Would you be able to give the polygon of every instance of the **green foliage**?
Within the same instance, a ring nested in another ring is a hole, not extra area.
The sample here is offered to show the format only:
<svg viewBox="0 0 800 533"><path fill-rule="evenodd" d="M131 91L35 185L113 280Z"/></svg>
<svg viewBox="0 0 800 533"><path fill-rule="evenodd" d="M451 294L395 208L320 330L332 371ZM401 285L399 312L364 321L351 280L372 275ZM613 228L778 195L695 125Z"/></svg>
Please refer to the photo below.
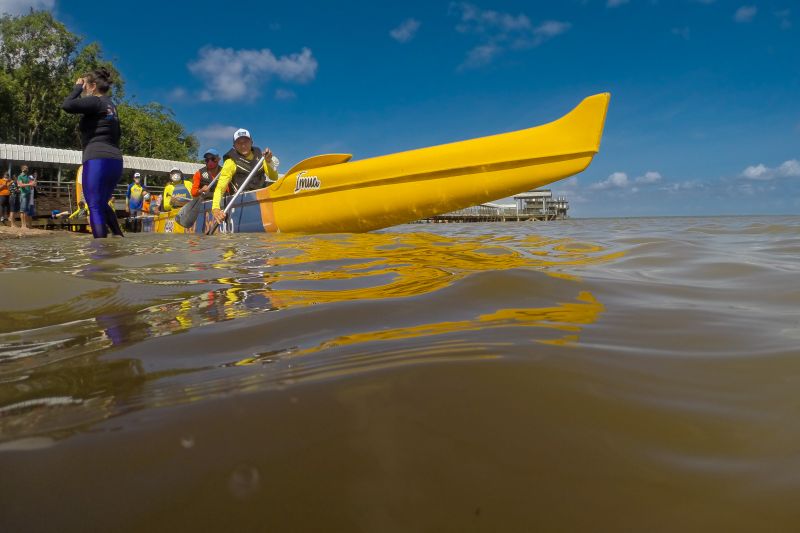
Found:
<svg viewBox="0 0 800 533"><path fill-rule="evenodd" d="M150 103L143 105L131 103L122 103L118 107L122 130L121 146L123 153L147 157L164 159L181 160L197 159L198 141L193 135L187 134L182 125L175 121L172 111L158 103Z"/></svg>
<svg viewBox="0 0 800 533"><path fill-rule="evenodd" d="M94 42L81 47L82 38L72 33L48 11L33 11L23 16L3 15L0 19L0 117L0 142L74 149L81 149L77 127L79 116L63 113L61 103L73 88L75 79L103 65L111 71L115 81L111 96L118 103L123 135L121 149L127 155L182 160L197 159L198 143L195 137L186 133L182 125L176 121L171 110L157 103L142 105L125 101L124 81L121 75L110 62L104 59L100 45Z"/></svg>

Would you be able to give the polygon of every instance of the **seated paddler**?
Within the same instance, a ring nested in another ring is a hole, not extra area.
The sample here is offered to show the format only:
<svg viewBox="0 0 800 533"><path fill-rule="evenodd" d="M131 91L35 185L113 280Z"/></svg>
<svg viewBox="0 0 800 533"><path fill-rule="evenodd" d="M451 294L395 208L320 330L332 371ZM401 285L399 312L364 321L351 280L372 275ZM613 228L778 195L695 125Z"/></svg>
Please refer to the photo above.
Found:
<svg viewBox="0 0 800 533"><path fill-rule="evenodd" d="M192 182L183 179L183 174L179 168L173 167L170 172L170 183L164 188L162 209L165 211L169 211L173 209L178 209L190 201L191 197Z"/></svg>
<svg viewBox="0 0 800 533"><path fill-rule="evenodd" d="M269 148L261 149L254 146L249 132L244 129L239 129L233 135L233 148L225 154L224 161L217 185L214 191L212 206L212 213L217 222L221 223L227 217L220 207L223 195L230 183L235 193L241 187L263 154L264 158L261 166L247 185L245 190L253 190L265 187L268 182L276 181L278 177L277 169L273 159L273 154Z"/></svg>
<svg viewBox="0 0 800 533"><path fill-rule="evenodd" d="M192 181L193 185L191 191L192 197L197 197L202 194L205 195L213 191L216 185L210 186L218 176L221 170L219 163L220 157L218 152L215 148L210 148L205 151L203 157L205 165L194 173Z"/></svg>

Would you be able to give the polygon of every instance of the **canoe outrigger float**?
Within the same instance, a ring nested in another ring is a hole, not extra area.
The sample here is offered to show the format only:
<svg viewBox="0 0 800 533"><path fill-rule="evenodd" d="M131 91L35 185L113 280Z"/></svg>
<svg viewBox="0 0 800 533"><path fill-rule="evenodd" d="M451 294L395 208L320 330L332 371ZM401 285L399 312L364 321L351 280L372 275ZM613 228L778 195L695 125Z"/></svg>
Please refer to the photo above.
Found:
<svg viewBox="0 0 800 533"><path fill-rule="evenodd" d="M363 232L397 225L503 198L566 178L585 170L599 150L610 94L604 93L586 98L567 115L551 123L528 129L356 161L348 154L329 154L312 157L297 164L276 181L265 188L244 193L237 198L221 231L230 233L251 232L295 232L310 233ZM151 232L202 233L211 223L211 201L205 201L203 214L187 229L173 220L178 210L143 219L142 230Z"/></svg>

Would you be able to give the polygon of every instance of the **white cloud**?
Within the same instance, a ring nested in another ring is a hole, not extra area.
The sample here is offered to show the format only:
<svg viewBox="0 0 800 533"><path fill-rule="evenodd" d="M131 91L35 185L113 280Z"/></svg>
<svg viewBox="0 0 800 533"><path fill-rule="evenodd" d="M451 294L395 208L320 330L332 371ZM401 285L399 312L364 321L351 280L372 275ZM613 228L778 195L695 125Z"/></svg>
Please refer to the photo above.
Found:
<svg viewBox="0 0 800 533"><path fill-rule="evenodd" d="M690 28L686 26L678 28L672 28L671 33L684 39L685 40L690 40Z"/></svg>
<svg viewBox="0 0 800 533"><path fill-rule="evenodd" d="M238 127L219 124L213 124L195 132L195 136L199 139L200 142L211 145L219 143L225 146L232 142L233 133L238 129Z"/></svg>
<svg viewBox="0 0 800 533"><path fill-rule="evenodd" d="M749 179L759 180L766 179L771 179L774 177L769 169L763 164L759 164L759 165L747 167L742 173L742 176Z"/></svg>
<svg viewBox="0 0 800 533"><path fill-rule="evenodd" d="M489 64L501 51L500 47L492 43L489 43L477 46L470 50L461 68L477 68Z"/></svg>
<svg viewBox="0 0 800 533"><path fill-rule="evenodd" d="M290 90L282 88L278 88L275 92L275 98L278 100L292 100L296 98L296 93Z"/></svg>
<svg viewBox="0 0 800 533"><path fill-rule="evenodd" d="M488 64L506 49L519 49L535 47L569 30L572 25L568 22L547 20L535 25L525 13L516 15L490 10L483 10L473 4L465 2L452 2L449 11L460 18L456 26L458 32L477 36L482 42L469 51L464 62L459 68L475 68Z"/></svg>
<svg viewBox="0 0 800 533"><path fill-rule="evenodd" d="M637 177L635 180L636 183L641 184L651 184L659 182L662 180L662 176L659 172L653 171L648 171L642 176Z"/></svg>
<svg viewBox="0 0 800 533"><path fill-rule="evenodd" d="M175 87L168 95L169 99L174 100L184 100L188 95L187 90L182 87Z"/></svg>
<svg viewBox="0 0 800 533"><path fill-rule="evenodd" d="M625 188L632 184L625 172L614 172L605 180L591 185L589 189L598 190L603 190L615 188Z"/></svg>
<svg viewBox="0 0 800 533"><path fill-rule="evenodd" d="M653 171L647 171L644 175L636 177L635 179L630 179L626 173L622 172L614 172L606 179L600 182L591 185L589 189L596 190L619 189L628 189L632 192L637 192L641 189L636 185L651 185L660 182L663 177L659 172Z"/></svg>
<svg viewBox="0 0 800 533"><path fill-rule="evenodd" d="M788 160L781 164L778 168L778 175L782 177L800 177L800 161L796 160Z"/></svg>
<svg viewBox="0 0 800 533"><path fill-rule="evenodd" d="M617 7L627 3L630 1L628 0L607 0L607 2L606 7L611 8Z"/></svg>
<svg viewBox="0 0 800 533"><path fill-rule="evenodd" d="M273 77L277 77L287 83L307 83L315 78L318 64L310 49L304 47L300 53L276 57L269 49L253 50L236 50L229 48L204 47L199 52L199 58L188 65L189 71L205 82L205 88L200 94L201 99L231 101L252 99L259 95L261 87Z"/></svg>
<svg viewBox="0 0 800 533"><path fill-rule="evenodd" d="M407 19L397 27L391 30L389 33L392 38L401 43L407 42L411 40L415 37L417 31L421 25L419 21L412 18Z"/></svg>
<svg viewBox="0 0 800 533"><path fill-rule="evenodd" d="M752 21L757 13L757 6L743 6L738 8L734 15L734 19L736 22L745 23Z"/></svg>
<svg viewBox="0 0 800 533"><path fill-rule="evenodd" d="M775 16L778 18L780 27L783 30L787 30L791 29L792 25L791 18L790 19L791 11L788 9L775 12Z"/></svg>
<svg viewBox="0 0 800 533"><path fill-rule="evenodd" d="M0 0L0 14L21 15L28 13L30 9L39 10L52 10L55 6L55 0L36 0L32 1L28 0Z"/></svg>
<svg viewBox="0 0 800 533"><path fill-rule="evenodd" d="M708 186L698 181L694 181L690 180L686 181L668 184L659 189L665 191L672 193L676 193L686 191L691 191L700 189L704 189Z"/></svg>
<svg viewBox="0 0 800 533"><path fill-rule="evenodd" d="M756 165L747 167L742 173L741 176L747 179L765 181L777 178L794 177L800 177L800 161L793 159L784 162L777 167L773 168L768 167L763 164Z"/></svg>
<svg viewBox="0 0 800 533"><path fill-rule="evenodd" d="M535 44L539 44L545 40L567 32L571 26L571 24L567 22L554 21L548 20L533 29L533 34L539 39Z"/></svg>

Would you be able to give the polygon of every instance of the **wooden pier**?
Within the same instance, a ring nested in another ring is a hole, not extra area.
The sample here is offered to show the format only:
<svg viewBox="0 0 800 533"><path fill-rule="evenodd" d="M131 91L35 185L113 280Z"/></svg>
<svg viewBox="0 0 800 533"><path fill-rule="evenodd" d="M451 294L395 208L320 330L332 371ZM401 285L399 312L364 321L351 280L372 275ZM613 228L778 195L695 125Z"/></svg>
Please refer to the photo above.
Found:
<svg viewBox="0 0 800 533"><path fill-rule="evenodd" d="M445 223L456 222L460 223L481 222L503 222L542 221L563 220L568 218L569 203L565 197L553 198L551 190L535 190L514 196L515 204L506 204L486 203L452 212L433 216L419 221L421 223Z"/></svg>

